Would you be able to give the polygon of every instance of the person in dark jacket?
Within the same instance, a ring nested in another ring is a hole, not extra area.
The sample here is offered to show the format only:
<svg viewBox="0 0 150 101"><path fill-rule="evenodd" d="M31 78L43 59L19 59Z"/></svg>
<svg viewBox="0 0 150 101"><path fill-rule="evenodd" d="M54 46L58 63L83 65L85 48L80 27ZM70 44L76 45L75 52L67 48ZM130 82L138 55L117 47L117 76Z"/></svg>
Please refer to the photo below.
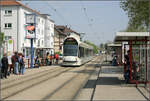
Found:
<svg viewBox="0 0 150 101"><path fill-rule="evenodd" d="M19 59L18 52L15 52L14 60L15 64L14 68L14 72L17 76L19 73Z"/></svg>
<svg viewBox="0 0 150 101"><path fill-rule="evenodd" d="M6 54L5 53L1 61L2 65L2 71L1 71L3 75L2 74L2 79L3 77L7 78L8 68L8 59Z"/></svg>

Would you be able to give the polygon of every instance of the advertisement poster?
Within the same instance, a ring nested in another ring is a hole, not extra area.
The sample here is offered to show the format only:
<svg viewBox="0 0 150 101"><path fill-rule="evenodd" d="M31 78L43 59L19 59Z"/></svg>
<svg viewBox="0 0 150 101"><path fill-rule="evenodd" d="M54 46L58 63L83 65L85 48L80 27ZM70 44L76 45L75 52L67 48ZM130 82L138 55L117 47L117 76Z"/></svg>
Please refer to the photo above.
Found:
<svg viewBox="0 0 150 101"><path fill-rule="evenodd" d="M7 42L8 48L7 47L8 50L6 51L12 52L10 53L14 52L14 43L13 39L9 39Z"/></svg>

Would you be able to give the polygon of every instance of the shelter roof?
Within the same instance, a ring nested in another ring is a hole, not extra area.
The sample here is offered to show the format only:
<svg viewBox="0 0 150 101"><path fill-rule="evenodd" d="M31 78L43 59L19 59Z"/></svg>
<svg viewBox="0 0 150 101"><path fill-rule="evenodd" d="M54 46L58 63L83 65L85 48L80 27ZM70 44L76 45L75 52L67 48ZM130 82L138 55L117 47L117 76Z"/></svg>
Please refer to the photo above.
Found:
<svg viewBox="0 0 150 101"><path fill-rule="evenodd" d="M120 41L124 41L137 40L145 40L147 37L149 40L150 36L150 33L148 32L117 32L115 38L114 42Z"/></svg>

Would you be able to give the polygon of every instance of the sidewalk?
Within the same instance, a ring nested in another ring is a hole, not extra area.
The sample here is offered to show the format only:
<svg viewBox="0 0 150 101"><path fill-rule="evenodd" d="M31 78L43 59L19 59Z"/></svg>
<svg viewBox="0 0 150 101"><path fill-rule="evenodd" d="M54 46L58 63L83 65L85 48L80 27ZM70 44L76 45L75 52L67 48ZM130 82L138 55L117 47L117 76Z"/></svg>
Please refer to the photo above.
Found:
<svg viewBox="0 0 150 101"><path fill-rule="evenodd" d="M135 100L133 101L137 100L141 101L146 100L144 101L148 100L149 96L149 95L148 91L144 88L144 85L143 87L139 87L137 88L131 84L133 86L126 86L125 82L124 84L123 72L122 74L123 69L122 67L116 66L102 66L101 69L101 71L97 80L93 100L130 100L128 101Z"/></svg>

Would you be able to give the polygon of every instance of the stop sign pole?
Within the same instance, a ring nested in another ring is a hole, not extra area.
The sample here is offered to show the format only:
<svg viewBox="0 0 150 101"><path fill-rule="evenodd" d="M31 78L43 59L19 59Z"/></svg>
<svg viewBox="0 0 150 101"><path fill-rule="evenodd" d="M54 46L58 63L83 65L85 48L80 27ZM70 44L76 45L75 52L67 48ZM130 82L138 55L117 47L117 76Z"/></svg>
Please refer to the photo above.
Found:
<svg viewBox="0 0 150 101"><path fill-rule="evenodd" d="M33 68L33 60L34 56L33 49L34 51L33 46L33 39L36 39L36 14L32 13L34 14L26 14L26 19L27 29L29 32L29 34L26 34L26 38L30 39L31 41L31 57L30 68ZM33 31L34 29L34 33Z"/></svg>

